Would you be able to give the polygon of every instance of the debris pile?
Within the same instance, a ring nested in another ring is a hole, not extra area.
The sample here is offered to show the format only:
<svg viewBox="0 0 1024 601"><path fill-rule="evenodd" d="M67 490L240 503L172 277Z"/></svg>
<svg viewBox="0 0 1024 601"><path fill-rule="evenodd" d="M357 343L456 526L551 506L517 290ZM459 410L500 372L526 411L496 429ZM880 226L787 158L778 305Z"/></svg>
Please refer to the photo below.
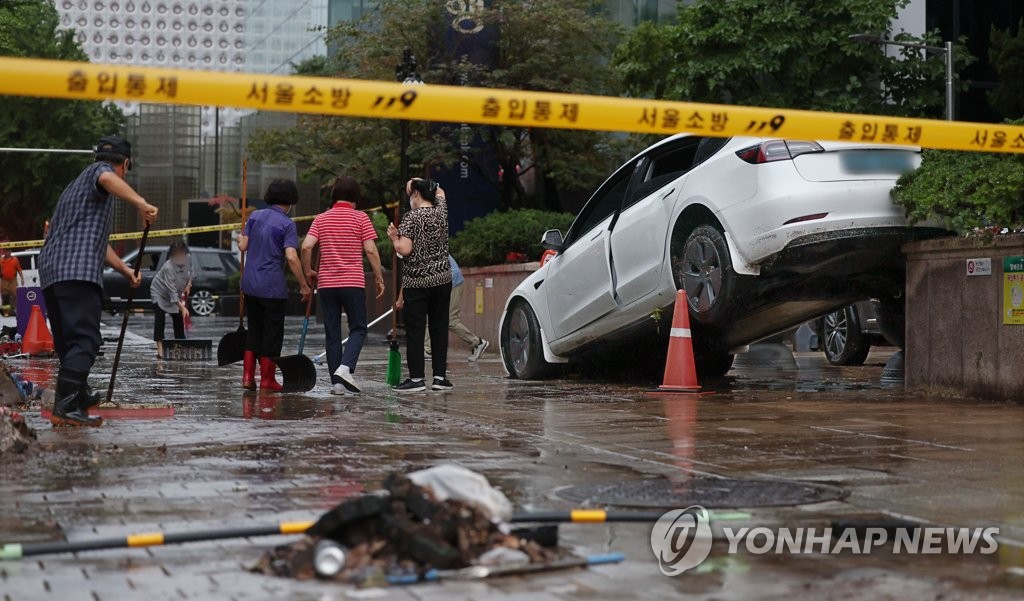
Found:
<svg viewBox="0 0 1024 601"><path fill-rule="evenodd" d="M500 525L502 518L492 514L486 494L482 495L483 503L467 502L451 492L436 494L431 487L417 485L414 479L427 481L421 475L432 470L406 475L393 474L385 480L383 491L344 502L325 514L307 531L304 539L293 544L280 546L267 553L251 568L253 572L305 580L317 577L363 586L381 586L399 581L408 582L420 580L430 570L453 570L486 563L502 557L506 562L544 563L553 561L565 555L550 541L534 540ZM339 570L333 575L316 566L323 541L334 541L334 553L343 557ZM457 470L479 477L471 472L454 466L440 466L445 480L458 482ZM504 495L488 486L488 490L507 502ZM435 487L441 485L435 477Z"/></svg>
<svg viewBox="0 0 1024 601"><path fill-rule="evenodd" d="M17 332L16 328L9 326L3 326L0 330L0 356L10 356L20 354L22 348L21 341L21 337Z"/></svg>
<svg viewBox="0 0 1024 601"><path fill-rule="evenodd" d="M0 406L0 456L9 453L21 453L27 450L30 443L36 439L36 432L26 424L23 416L7 406Z"/></svg>

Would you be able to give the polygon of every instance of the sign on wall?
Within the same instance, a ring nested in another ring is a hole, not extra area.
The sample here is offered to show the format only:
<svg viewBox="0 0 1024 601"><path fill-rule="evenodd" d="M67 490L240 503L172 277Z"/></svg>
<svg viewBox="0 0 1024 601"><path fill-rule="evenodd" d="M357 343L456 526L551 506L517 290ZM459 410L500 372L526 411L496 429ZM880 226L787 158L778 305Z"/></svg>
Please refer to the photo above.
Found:
<svg viewBox="0 0 1024 601"><path fill-rule="evenodd" d="M984 276L991 275L992 271L991 259L989 258L966 259L966 276Z"/></svg>
<svg viewBox="0 0 1024 601"><path fill-rule="evenodd" d="M1003 325L1024 325L1024 256L1011 256L1005 258L1003 263L1004 281L1003 308Z"/></svg>

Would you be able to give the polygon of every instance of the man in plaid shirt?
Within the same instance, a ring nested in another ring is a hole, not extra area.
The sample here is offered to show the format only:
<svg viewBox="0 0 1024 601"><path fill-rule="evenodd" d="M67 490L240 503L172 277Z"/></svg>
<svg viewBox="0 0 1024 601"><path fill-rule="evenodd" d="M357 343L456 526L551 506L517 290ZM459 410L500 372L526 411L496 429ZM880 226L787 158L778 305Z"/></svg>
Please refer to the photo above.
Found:
<svg viewBox="0 0 1024 601"><path fill-rule="evenodd" d="M39 275L53 333L55 347L60 363L51 422L53 426L100 426L103 418L88 416L88 409L100 402L100 397L89 388L87 379L102 342L100 327L102 304L102 270L105 262L131 280L133 288L141 282L108 244L112 226L115 196L134 206L145 223L155 222L159 209L149 204L123 180L131 165L131 145L119 136L104 136L95 149L95 162L84 170L63 192L59 199L39 257Z"/></svg>

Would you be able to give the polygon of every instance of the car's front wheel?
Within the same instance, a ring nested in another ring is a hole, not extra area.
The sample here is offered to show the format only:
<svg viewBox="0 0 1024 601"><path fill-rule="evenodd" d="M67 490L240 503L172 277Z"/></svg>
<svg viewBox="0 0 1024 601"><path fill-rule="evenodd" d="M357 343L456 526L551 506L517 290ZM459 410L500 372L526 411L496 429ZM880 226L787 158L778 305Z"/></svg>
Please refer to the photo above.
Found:
<svg viewBox="0 0 1024 601"><path fill-rule="evenodd" d="M866 361L871 345L868 336L864 334L857 311L854 306L848 306L823 316L821 323L819 336L821 346L826 358L831 364L840 366L861 365Z"/></svg>
<svg viewBox="0 0 1024 601"><path fill-rule="evenodd" d="M736 280L727 243L721 231L712 225L701 225L692 230L681 245L674 245L672 260L673 270L676 286L686 291L691 317L704 324L721 324L729 317Z"/></svg>
<svg viewBox="0 0 1024 601"><path fill-rule="evenodd" d="M216 306L216 299L210 291L206 290L194 290L190 297L189 302L192 314L199 316L208 316L214 313Z"/></svg>
<svg viewBox="0 0 1024 601"><path fill-rule="evenodd" d="M539 323L530 305L524 301L518 301L509 309L502 328L501 341L502 356L507 370L512 377L527 380L544 378L550 371L551 366L544 360Z"/></svg>

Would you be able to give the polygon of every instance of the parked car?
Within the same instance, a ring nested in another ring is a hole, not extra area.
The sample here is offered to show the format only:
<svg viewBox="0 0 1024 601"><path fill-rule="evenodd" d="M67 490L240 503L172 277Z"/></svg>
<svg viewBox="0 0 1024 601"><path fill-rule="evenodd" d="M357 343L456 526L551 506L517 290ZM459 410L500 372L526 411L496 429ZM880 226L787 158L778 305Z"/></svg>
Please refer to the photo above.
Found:
<svg viewBox="0 0 1024 601"><path fill-rule="evenodd" d="M698 367L704 376L724 374L731 366L733 353L747 345L848 304L868 298L879 298L893 316L900 314L906 267L899 247L909 240L946 234L937 221L908 226L902 209L894 205L889 194L898 176L919 166L920 149L860 143L793 141L749 137L707 138L687 134L672 136L648 148L615 171L590 198L566 234L553 230L546 232L541 244L556 253L510 294L500 324L501 354L510 375L527 379L543 377L551 365L594 355L657 359L667 335L676 291L685 287Z"/></svg>
<svg viewBox="0 0 1024 601"><path fill-rule="evenodd" d="M240 267L238 260L232 252L215 248L192 247L191 251L193 274L193 284L189 302L190 310L194 315L203 316L212 314L217 309L217 296L229 293L228 278L238 272ZM135 290L133 303L141 307L151 307L150 288L153 279L159 269L167 259L168 246L146 247L141 266L142 285ZM128 280L111 268L107 268L103 275L104 292L106 308L112 310L124 305L129 287ZM122 258L127 264L134 266L138 251L134 249Z"/></svg>
<svg viewBox="0 0 1024 601"><path fill-rule="evenodd" d="M830 364L843 366L863 365L873 345L888 343L879 324L877 305L877 301L864 301L842 307L823 316L814 321L812 327L817 336L816 344L811 347L822 351Z"/></svg>
<svg viewBox="0 0 1024 601"><path fill-rule="evenodd" d="M28 287L39 287L38 261L39 249L28 250L12 252L12 256L18 258L22 269L24 280L24 285Z"/></svg>

